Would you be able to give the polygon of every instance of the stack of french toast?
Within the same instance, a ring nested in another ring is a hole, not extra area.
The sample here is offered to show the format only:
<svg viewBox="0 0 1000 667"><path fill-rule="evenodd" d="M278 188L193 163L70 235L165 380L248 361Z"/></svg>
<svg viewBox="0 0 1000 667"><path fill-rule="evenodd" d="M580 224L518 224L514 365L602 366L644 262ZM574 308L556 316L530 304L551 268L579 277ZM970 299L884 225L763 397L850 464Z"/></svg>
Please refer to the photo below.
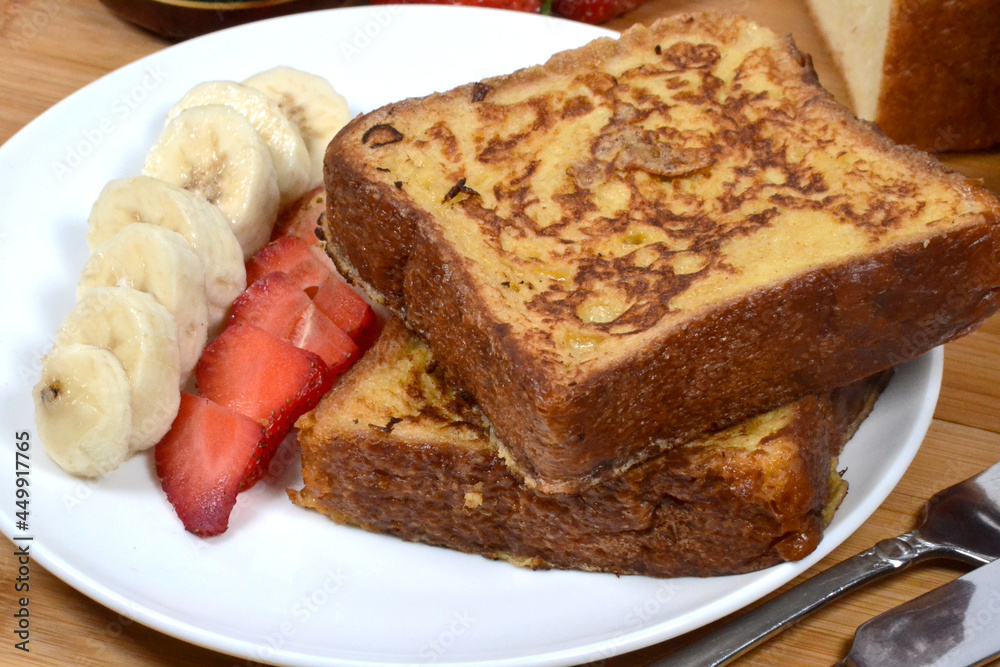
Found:
<svg viewBox="0 0 1000 667"><path fill-rule="evenodd" d="M342 523L526 565L661 576L707 576L751 571L809 554L847 491L836 464L841 449L871 409L894 367L974 328L997 309L1000 274L1000 199L918 151L896 145L833 101L792 41L732 14L682 14L556 55L545 64L381 108L353 119L331 142L326 155L325 247L342 274L393 315L375 346L310 413L298 420L305 488L289 492L293 501Z"/></svg>

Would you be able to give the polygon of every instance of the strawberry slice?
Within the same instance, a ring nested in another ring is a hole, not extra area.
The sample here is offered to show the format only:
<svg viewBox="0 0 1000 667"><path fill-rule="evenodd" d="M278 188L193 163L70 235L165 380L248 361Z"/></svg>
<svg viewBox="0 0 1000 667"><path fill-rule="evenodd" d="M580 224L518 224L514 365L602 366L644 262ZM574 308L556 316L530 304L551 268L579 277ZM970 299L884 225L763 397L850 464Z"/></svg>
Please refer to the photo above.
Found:
<svg viewBox="0 0 1000 667"><path fill-rule="evenodd" d="M304 310L313 303L305 292L291 281L287 274L275 272L265 275L252 283L233 303L230 310L230 325L242 322L257 326L275 335L286 339Z"/></svg>
<svg viewBox="0 0 1000 667"><path fill-rule="evenodd" d="M541 13L543 4L542 0L371 0L371 4L453 4L519 11L533 13Z"/></svg>
<svg viewBox="0 0 1000 667"><path fill-rule="evenodd" d="M333 378L337 377L347 370L360 356L360 350L357 344L313 303L310 303L300 314L286 340L298 347L316 354L326 363Z"/></svg>
<svg viewBox="0 0 1000 667"><path fill-rule="evenodd" d="M320 219L326 208L326 195L324 186L319 186L304 195L284 210L279 217L273 229L271 239L275 240L283 236L289 236L298 238L310 245L316 244L320 238L317 232Z"/></svg>
<svg viewBox="0 0 1000 667"><path fill-rule="evenodd" d="M379 329L376 315L368 303L355 293L339 275L330 274L318 285L304 287L306 294L310 296L317 307L335 324L339 327L362 349L367 349L374 341Z"/></svg>
<svg viewBox="0 0 1000 667"><path fill-rule="evenodd" d="M246 416L201 397L182 392L179 410L170 430L155 447L154 456L157 474L168 499L187 531L203 536L217 535L225 531L248 466L253 460L263 433L261 425Z"/></svg>
<svg viewBox="0 0 1000 667"><path fill-rule="evenodd" d="M206 347L195 370L200 395L249 417L263 427L263 436L255 453L255 465L247 471L242 482L241 489L250 487L263 476L274 454L298 417L314 407L332 384L333 375L320 357L300 348L252 324L238 323L226 328L221 335Z"/></svg>
<svg viewBox="0 0 1000 667"><path fill-rule="evenodd" d="M649 0L554 0L551 6L552 13L563 18L591 24L598 24L603 23L637 8Z"/></svg>
<svg viewBox="0 0 1000 667"><path fill-rule="evenodd" d="M247 283L251 284L268 273L279 272L287 274L294 284L305 290L321 311L363 348L371 341L377 328L377 318L368 303L354 292L333 269L322 260L316 251L298 238L284 236L270 243L256 253L247 263Z"/></svg>
<svg viewBox="0 0 1000 667"><path fill-rule="evenodd" d="M255 253L246 264L247 283L251 284L268 273L277 272L286 273L297 285L319 285L325 278L333 273L333 265L326 265L320 257L318 251L314 251L311 246L300 239L290 236L283 236L266 245Z"/></svg>
<svg viewBox="0 0 1000 667"><path fill-rule="evenodd" d="M313 302L305 292L291 281L287 274L276 272L265 275L254 282L232 305L230 323L248 323L259 327L297 346L320 356L335 376L341 375L360 355L359 348L351 338L331 321Z"/></svg>

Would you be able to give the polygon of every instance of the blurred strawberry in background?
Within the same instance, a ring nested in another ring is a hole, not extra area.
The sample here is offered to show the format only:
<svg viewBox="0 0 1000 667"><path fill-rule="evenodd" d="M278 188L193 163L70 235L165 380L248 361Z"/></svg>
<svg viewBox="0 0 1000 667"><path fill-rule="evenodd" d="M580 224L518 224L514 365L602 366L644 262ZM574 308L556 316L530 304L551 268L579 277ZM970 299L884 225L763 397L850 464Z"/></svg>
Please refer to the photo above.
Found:
<svg viewBox="0 0 1000 667"><path fill-rule="evenodd" d="M535 13L543 13L592 24L602 23L634 9L648 0L551 0L549 7L541 0L371 0L372 4L452 4L505 9Z"/></svg>
<svg viewBox="0 0 1000 667"><path fill-rule="evenodd" d="M644 4L648 0L553 0L551 13L565 18L591 24L599 24L612 19Z"/></svg>
<svg viewBox="0 0 1000 667"><path fill-rule="evenodd" d="M505 9L535 13L541 12L542 0L371 0L371 4L440 4L461 5Z"/></svg>

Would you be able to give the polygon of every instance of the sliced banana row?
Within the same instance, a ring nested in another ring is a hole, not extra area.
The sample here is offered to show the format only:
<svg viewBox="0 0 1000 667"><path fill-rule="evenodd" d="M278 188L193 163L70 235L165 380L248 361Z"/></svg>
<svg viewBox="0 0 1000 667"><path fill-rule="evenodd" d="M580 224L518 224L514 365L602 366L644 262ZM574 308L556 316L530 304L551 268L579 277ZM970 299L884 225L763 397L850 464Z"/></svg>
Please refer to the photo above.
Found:
<svg viewBox="0 0 1000 667"><path fill-rule="evenodd" d="M102 192L90 213L87 238L93 250L83 269L77 288L77 305L65 319L50 354L43 359L41 379L34 389L36 420L43 446L57 464L75 475L94 476L114 470L129 454L151 447L168 431L178 410L180 386L187 381L207 341L210 319L206 266L217 285L217 298L234 300L246 279L242 253L229 225L217 210L193 195L151 178L112 181Z"/></svg>
<svg viewBox="0 0 1000 667"><path fill-rule="evenodd" d="M279 66L252 76L244 81L244 85L260 90L277 102L278 106L298 128L304 141L311 161L309 190L323 182L323 164L327 146L334 136L350 119L350 111L346 100L322 77L286 66Z"/></svg>
<svg viewBox="0 0 1000 667"><path fill-rule="evenodd" d="M212 80L193 87L167 114L166 127L148 155L142 172L198 194L219 207L233 227L247 259L269 239L277 211L322 182L322 170L327 144L351 117L346 101L324 78L289 67L276 67L253 76L242 83Z"/></svg>
<svg viewBox="0 0 1000 667"><path fill-rule="evenodd" d="M296 125L285 114L274 100L255 88L231 81L211 81L197 85L184 96L167 114L168 124L186 110L203 106L222 105L236 111L248 120L269 152L277 177L281 206L288 205L300 197L310 185L310 158L302 136Z"/></svg>
<svg viewBox="0 0 1000 667"><path fill-rule="evenodd" d="M137 223L148 223L178 233L189 242L200 259L204 273L210 338L220 332L231 304L246 289L246 274L242 249L228 222L220 210L202 197L161 180L142 176L112 181L104 188L93 207L88 222L87 241L91 251L110 239L127 225Z"/></svg>
<svg viewBox="0 0 1000 667"><path fill-rule="evenodd" d="M143 223L134 223L125 227L94 250L84 267L77 288L77 298L81 299L98 287L119 286L130 287L150 295L170 313L174 320L179 351L180 378L183 383L189 378L207 342L208 330L208 311L205 286L205 276L201 260L189 242L177 233L161 227Z"/></svg>
<svg viewBox="0 0 1000 667"><path fill-rule="evenodd" d="M87 241L91 251L77 287L78 302L58 332L52 352L43 359L41 377L34 389L36 423L44 448L57 464L76 475L97 476L115 469L129 455L154 445L167 433L178 411L181 385L187 381L207 340L222 330L231 303L247 287L244 261L268 241L280 206L294 201L322 180L322 163L327 143L348 119L347 104L324 79L289 68L276 68L239 82L211 82L194 87L169 113L163 133L147 155L142 176L111 181L101 192L88 219Z"/></svg>
<svg viewBox="0 0 1000 667"><path fill-rule="evenodd" d="M89 291L66 319L56 337L54 349L73 343L91 345L109 351L120 361L129 379L131 390L132 431L128 440L129 450L133 452L145 449L159 441L169 428L178 409L180 368L176 325L169 311L151 295L129 287L103 287Z"/></svg>
<svg viewBox="0 0 1000 667"><path fill-rule="evenodd" d="M270 152L250 122L241 113L225 105L213 104L185 109L174 116L148 154L143 171L145 175L163 180L200 195L219 208L230 223L246 260L268 242L280 204L280 193L276 172Z"/></svg>
<svg viewBox="0 0 1000 667"><path fill-rule="evenodd" d="M36 420L40 438L49 456L61 467L70 473L91 477L113 470L129 453L129 439L132 431L131 386L123 364L108 350L92 345L73 343L59 346L45 357L40 381L33 392L36 406Z"/></svg>
<svg viewBox="0 0 1000 667"><path fill-rule="evenodd" d="M169 311L152 296L131 287L99 287L89 291L68 316L57 334L53 351L43 359L41 379L34 389L36 421L43 447L55 462L72 474L95 476L114 470L130 454L147 448L158 442L169 429L179 407L180 364L176 322Z"/></svg>

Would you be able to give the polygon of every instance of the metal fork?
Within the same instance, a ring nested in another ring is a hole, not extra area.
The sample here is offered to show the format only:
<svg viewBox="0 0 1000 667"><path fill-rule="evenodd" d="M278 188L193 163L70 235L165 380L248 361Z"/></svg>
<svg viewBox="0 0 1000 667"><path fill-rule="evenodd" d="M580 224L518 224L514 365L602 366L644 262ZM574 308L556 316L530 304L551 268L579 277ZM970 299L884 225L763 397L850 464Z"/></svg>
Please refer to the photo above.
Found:
<svg viewBox="0 0 1000 667"><path fill-rule="evenodd" d="M715 667L726 664L808 615L846 594L874 580L904 569L917 562L935 559L952 559L978 567L1000 557L1000 464L996 464L975 476L937 493L924 505L922 522L915 530L877 543L873 547L829 568L774 599L693 643L653 663L650 667L693 666Z"/></svg>

